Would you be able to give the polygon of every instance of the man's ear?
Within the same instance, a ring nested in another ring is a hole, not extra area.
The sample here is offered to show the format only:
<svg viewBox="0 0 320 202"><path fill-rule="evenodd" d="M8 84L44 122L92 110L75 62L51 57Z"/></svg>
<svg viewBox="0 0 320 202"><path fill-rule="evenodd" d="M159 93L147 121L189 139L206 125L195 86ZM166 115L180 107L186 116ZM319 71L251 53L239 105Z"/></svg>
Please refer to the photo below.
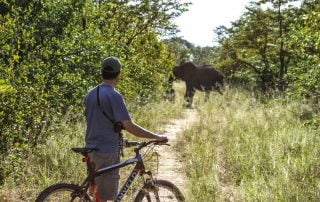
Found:
<svg viewBox="0 0 320 202"><path fill-rule="evenodd" d="M119 81L120 80L121 70L115 79L117 81Z"/></svg>

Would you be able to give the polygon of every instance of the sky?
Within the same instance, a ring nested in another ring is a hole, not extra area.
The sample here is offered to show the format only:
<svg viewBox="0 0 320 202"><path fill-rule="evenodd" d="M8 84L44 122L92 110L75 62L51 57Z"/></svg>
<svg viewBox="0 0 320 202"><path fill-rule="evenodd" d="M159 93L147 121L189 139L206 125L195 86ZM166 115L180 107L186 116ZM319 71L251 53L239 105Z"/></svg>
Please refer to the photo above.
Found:
<svg viewBox="0 0 320 202"><path fill-rule="evenodd" d="M193 4L189 6L189 11L184 13L175 20L175 22L178 26L181 32L176 35L180 36L184 39L196 45L203 46L214 46L214 29L222 25L227 26L227 27L231 25L230 22L237 20L245 11L245 6L249 5L250 0L182 0L182 2L192 2Z"/></svg>

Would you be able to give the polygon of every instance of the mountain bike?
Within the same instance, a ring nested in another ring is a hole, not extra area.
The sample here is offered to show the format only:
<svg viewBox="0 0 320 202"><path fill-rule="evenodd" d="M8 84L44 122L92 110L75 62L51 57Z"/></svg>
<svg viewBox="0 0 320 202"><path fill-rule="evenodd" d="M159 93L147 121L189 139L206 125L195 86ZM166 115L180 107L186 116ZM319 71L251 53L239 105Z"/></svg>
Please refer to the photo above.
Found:
<svg viewBox="0 0 320 202"><path fill-rule="evenodd" d="M118 193L114 201L118 202L122 200L136 176L148 176L143 178L143 186L138 192L134 200L135 202L148 201L148 202L155 201L159 202L166 201L174 202L175 201L182 202L186 200L180 190L172 183L166 180L161 180L154 178L151 171L146 171L145 168L142 154L140 154L140 149L149 146L152 150L154 146L161 145L169 145L158 141L153 140L146 142L140 142L128 141L123 145L126 147L134 147L135 156L119 163L95 170L91 165L88 153L99 150L95 148L71 148L75 152L83 155L83 161L86 162L88 175L81 185L61 183L50 186L41 192L35 202L44 202L55 201L59 202L70 201L93 202L93 201L100 202L98 194L94 191L93 197L89 190L90 185L93 190L96 190L96 186L94 181L95 177L118 168L121 168L130 165L135 164L134 168Z"/></svg>

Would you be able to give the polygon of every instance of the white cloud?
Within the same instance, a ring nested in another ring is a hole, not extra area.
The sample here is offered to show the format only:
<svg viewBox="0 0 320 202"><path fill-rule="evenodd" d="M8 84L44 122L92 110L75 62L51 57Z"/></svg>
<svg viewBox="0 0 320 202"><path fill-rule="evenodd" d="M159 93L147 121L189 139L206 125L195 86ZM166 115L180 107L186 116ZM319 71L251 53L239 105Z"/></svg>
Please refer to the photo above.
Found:
<svg viewBox="0 0 320 202"><path fill-rule="evenodd" d="M237 20L245 10L245 6L249 4L250 0L191 0L187 1L185 0L182 2L190 2L190 1L194 4L189 6L189 10L175 20L176 23L181 31L178 35L183 37L185 39L194 44L202 46L213 46L214 34L213 30L217 27L222 25L229 26L231 21Z"/></svg>

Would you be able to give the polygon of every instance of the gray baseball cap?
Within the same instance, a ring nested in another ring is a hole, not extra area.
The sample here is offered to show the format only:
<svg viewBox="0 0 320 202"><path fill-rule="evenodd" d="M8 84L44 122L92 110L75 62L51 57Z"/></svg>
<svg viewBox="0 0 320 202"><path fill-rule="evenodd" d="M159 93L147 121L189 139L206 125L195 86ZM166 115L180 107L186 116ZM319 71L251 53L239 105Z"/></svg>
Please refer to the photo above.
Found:
<svg viewBox="0 0 320 202"><path fill-rule="evenodd" d="M105 58L102 62L102 71L114 73L119 72L121 69L122 64L121 63L119 59L116 57L113 56Z"/></svg>

